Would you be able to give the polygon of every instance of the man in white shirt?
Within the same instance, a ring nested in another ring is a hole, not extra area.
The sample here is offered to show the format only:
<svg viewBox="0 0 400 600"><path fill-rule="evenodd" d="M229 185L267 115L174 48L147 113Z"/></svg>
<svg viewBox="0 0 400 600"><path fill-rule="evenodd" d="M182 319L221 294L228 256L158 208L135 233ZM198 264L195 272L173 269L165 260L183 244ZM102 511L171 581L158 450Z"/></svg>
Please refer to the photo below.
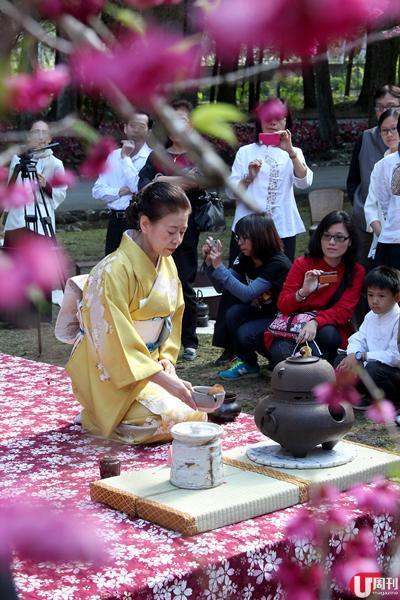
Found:
<svg viewBox="0 0 400 600"><path fill-rule="evenodd" d="M103 201L110 210L110 214L106 238L105 251L106 255L116 250L120 243L123 233L128 227L125 216L125 211L131 200L132 194L138 191L138 175L152 150L146 143L151 127L151 119L146 113L138 112L124 126L124 133L126 138L122 142L122 148L111 152L107 160L107 170L99 176L94 185L92 195L94 199Z"/></svg>
<svg viewBox="0 0 400 600"><path fill-rule="evenodd" d="M398 304L400 300L400 272L392 267L380 266L370 271L365 278L365 285L367 289L367 298L370 309L358 331L349 338L346 357L338 364L338 369L352 369L358 362L362 364L374 381L376 385L382 389L386 398L395 402L400 407L399 395L400 383L400 347L399 324L400 308ZM360 391L365 392L361 383ZM369 404L365 402L361 407Z"/></svg>

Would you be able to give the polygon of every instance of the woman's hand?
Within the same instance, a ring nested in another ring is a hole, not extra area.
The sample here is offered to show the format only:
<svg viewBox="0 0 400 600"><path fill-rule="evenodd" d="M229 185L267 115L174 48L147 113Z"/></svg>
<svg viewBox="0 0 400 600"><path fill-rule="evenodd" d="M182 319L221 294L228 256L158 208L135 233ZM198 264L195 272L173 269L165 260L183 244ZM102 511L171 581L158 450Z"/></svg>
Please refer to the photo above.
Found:
<svg viewBox="0 0 400 600"><path fill-rule="evenodd" d="M197 407L192 397L193 385L189 382L183 380L176 376L171 377L172 381L171 389L167 390L174 396L178 398L192 409L197 410Z"/></svg>
<svg viewBox="0 0 400 600"><path fill-rule="evenodd" d="M202 254L204 261L205 262L207 266L211 266L212 263L210 255L213 245L217 241L212 238L213 237L208 237L205 243L203 244L202 249Z"/></svg>
<svg viewBox="0 0 400 600"><path fill-rule="evenodd" d="M314 269L306 272L305 274L302 286L299 291L301 295L307 297L316 290L325 287L330 284L319 284L319 275L324 272L321 270Z"/></svg>
<svg viewBox="0 0 400 600"><path fill-rule="evenodd" d="M163 369L164 372L170 375L176 375L175 366L167 359L162 359L158 361L161 365Z"/></svg>
<svg viewBox="0 0 400 600"><path fill-rule="evenodd" d="M149 380L159 385L172 395L178 398L192 409L196 410L197 406L192 398L191 392L193 388L189 382L181 380L176 374L170 374L163 370L162 370L149 377Z"/></svg>
<svg viewBox="0 0 400 600"><path fill-rule="evenodd" d="M280 142L279 146L282 150L287 151L289 155L293 155L295 152L292 143L292 138L291 133L287 128L286 130L282 130L277 132L280 136Z"/></svg>
<svg viewBox="0 0 400 600"><path fill-rule="evenodd" d="M212 266L215 268L219 267L222 263L222 245L220 241L221 240L213 240L213 243L210 251L209 258L210 256Z"/></svg>
<svg viewBox="0 0 400 600"><path fill-rule="evenodd" d="M254 159L249 163L248 168L248 176L252 182L255 178L258 174L261 168L262 164L262 160L260 159Z"/></svg>
<svg viewBox="0 0 400 600"><path fill-rule="evenodd" d="M296 340L297 343L300 343L308 341L313 341L315 338L317 333L318 325L316 321L315 320L311 320L303 326Z"/></svg>

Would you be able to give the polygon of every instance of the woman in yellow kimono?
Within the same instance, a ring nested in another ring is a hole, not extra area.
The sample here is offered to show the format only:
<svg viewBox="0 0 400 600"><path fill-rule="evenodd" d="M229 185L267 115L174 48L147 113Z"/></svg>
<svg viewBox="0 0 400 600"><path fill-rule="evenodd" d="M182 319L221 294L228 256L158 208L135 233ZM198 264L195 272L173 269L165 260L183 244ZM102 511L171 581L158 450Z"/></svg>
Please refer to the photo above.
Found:
<svg viewBox="0 0 400 600"><path fill-rule="evenodd" d="M182 242L191 208L185 193L179 187L167 183L155 182L143 189L137 201L127 210L127 218L133 229L124 233L119 249L105 257L91 272L84 288L80 311L81 333L67 365L75 395L84 408L81 414L82 426L93 434L133 444L170 440L170 427L178 422L207 419L205 413L198 412L191 396L191 384L180 379L176 374L174 366L180 347L181 323L184 306L180 281L171 255Z"/></svg>

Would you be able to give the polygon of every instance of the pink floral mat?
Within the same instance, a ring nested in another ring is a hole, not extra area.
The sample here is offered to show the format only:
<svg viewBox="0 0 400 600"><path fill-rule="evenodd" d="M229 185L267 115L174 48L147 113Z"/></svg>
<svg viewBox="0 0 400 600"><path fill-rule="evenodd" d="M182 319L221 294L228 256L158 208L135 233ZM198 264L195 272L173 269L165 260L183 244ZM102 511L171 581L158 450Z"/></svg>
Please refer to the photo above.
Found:
<svg viewBox="0 0 400 600"><path fill-rule="evenodd" d="M84 563L53 564L14 560L14 576L20 599L73 600L128 599L135 600L239 599L248 600L283 600L284 595L276 575L283 556L289 553L302 563L309 564L316 558L316 550L307 539L289 543L284 534L285 523L299 510L293 507L187 539L141 519L132 519L126 515L90 501L88 483L99 478L98 462L103 455L113 455L121 460L123 470L137 470L167 463L168 445L134 448L96 439L84 433L72 420L81 410L72 393L69 379L63 368L0 354L0 498L33 496L51 501L57 509L73 509L91 522L95 522L106 547L113 556L112 564L96 570ZM342 494L341 503L352 513L352 521L346 529L331 535L327 567L331 567L365 521L372 523L381 564L386 563L388 546L396 533L390 516L366 516L356 509L351 495ZM224 426L224 449L263 440L263 436L256 430L252 417L243 414L236 422Z"/></svg>

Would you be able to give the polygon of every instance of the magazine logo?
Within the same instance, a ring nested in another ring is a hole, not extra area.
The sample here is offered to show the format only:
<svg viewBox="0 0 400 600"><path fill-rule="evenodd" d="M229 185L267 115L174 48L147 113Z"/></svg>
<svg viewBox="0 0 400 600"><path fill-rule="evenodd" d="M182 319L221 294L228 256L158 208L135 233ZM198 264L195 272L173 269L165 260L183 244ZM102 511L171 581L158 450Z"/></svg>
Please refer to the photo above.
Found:
<svg viewBox="0 0 400 600"><path fill-rule="evenodd" d="M366 573L359 573L352 577L350 584L350 588L353 595L357 598L368 598L373 593L383 596L388 595L399 589L399 582L397 577L382 577L379 572L370 572Z"/></svg>

